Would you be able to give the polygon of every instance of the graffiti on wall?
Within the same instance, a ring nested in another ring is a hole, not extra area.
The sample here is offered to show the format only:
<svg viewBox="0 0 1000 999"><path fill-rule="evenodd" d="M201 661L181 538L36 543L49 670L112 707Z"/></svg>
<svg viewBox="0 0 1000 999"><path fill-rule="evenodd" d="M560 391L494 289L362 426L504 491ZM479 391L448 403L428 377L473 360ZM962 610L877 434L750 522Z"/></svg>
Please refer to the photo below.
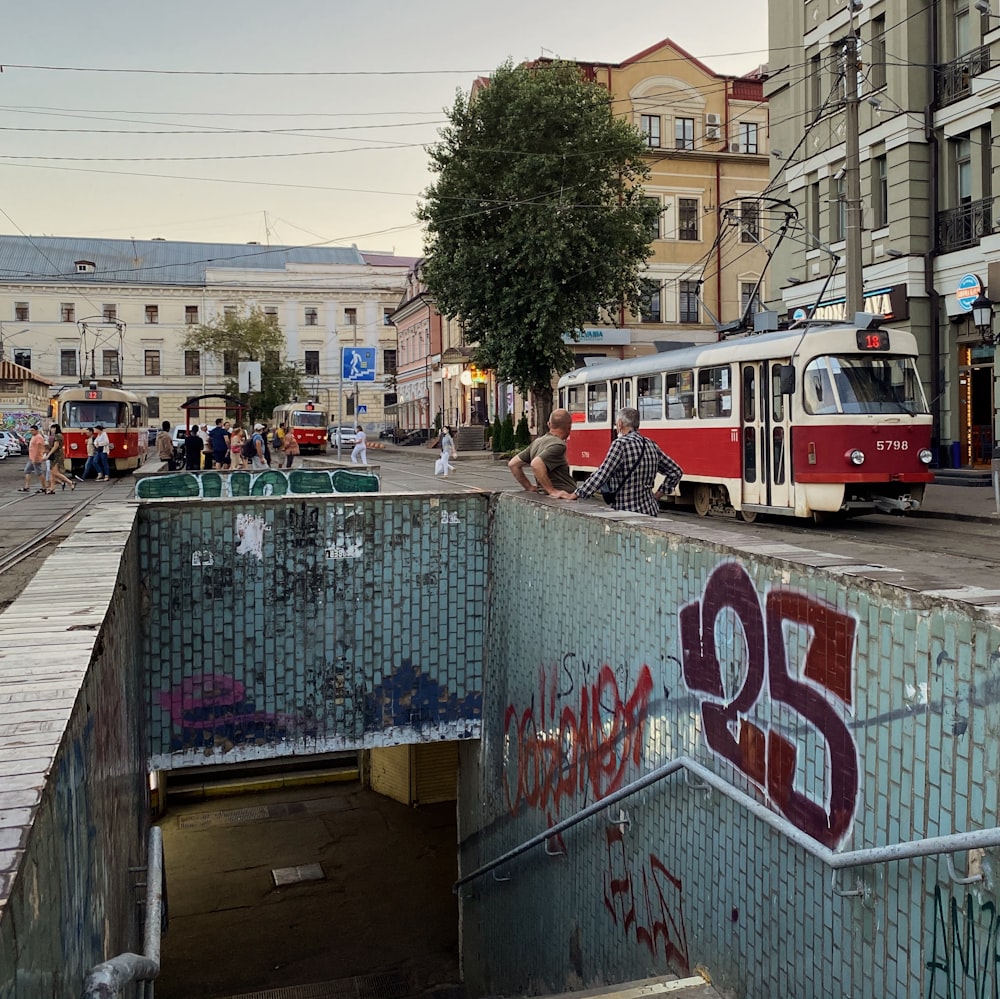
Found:
<svg viewBox="0 0 1000 999"><path fill-rule="evenodd" d="M933 918L929 956L924 965L928 971L926 999L982 999L987 996L996 996L1000 991L999 958L997 937L1000 927L996 906L992 901L979 900L970 892L966 892L964 909L953 895L946 908L940 884L934 889Z"/></svg>
<svg viewBox="0 0 1000 999"><path fill-rule="evenodd" d="M436 726L442 723L467 722L466 736L471 737L477 734L482 710L482 690L472 691L462 698L451 692L434 676L423 670L409 659L404 659L366 699L366 727L369 731L398 726L422 728L428 725Z"/></svg>
<svg viewBox="0 0 1000 999"><path fill-rule="evenodd" d="M136 498L143 499L193 498L200 499L242 497L278 497L288 495L324 495L342 493L367 493L380 491L380 478L376 474L356 472L343 469L269 469L257 472L243 471L226 472L204 471L182 471L143 475L136 482Z"/></svg>
<svg viewBox="0 0 1000 999"><path fill-rule="evenodd" d="M726 563L712 571L701 598L680 610L683 677L690 691L703 696L700 703L703 736L710 750L731 763L766 793L771 804L803 831L828 847L835 847L847 834L854 816L859 789L857 746L845 717L853 710L854 619L799 591L772 588L762 602L747 572L738 563ZM824 793L810 795L801 790L799 747L817 747L825 762L825 773L819 774Z"/></svg>
<svg viewBox="0 0 1000 999"><path fill-rule="evenodd" d="M543 667L540 672L537 699L523 709L509 703L504 716L505 753L503 779L508 811L514 816L524 807L545 810L551 823L557 820L561 799L581 794L596 801L624 785L629 769L639 766L653 686L652 675L647 665L642 666L630 691L626 677L621 686L614 670L607 664L601 666L593 684L582 683L577 697L569 672ZM575 658L570 653L563 662Z"/></svg>
<svg viewBox="0 0 1000 999"><path fill-rule="evenodd" d="M636 873L624 841L624 828L614 824L606 829L608 868L604 875L604 904L614 923L625 936L645 946L654 957L661 953L667 962L685 975L690 973L690 965L683 909L683 887L681 879L674 876L656 854L649 853L643 866Z"/></svg>

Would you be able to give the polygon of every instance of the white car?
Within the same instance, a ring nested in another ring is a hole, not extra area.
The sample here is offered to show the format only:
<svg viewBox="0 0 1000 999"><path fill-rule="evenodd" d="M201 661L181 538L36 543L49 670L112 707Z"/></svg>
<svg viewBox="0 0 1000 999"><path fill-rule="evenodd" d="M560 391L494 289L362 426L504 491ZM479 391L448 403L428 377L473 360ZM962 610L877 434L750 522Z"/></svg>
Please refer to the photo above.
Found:
<svg viewBox="0 0 1000 999"><path fill-rule="evenodd" d="M328 439L331 446L336 447L338 443L338 438L341 447L353 447L356 441L356 427L351 425L341 425L340 427L334 426L330 427L328 431Z"/></svg>
<svg viewBox="0 0 1000 999"><path fill-rule="evenodd" d="M0 458L6 458L8 455L13 456L21 456L21 443L17 436L11 431L0 431Z"/></svg>

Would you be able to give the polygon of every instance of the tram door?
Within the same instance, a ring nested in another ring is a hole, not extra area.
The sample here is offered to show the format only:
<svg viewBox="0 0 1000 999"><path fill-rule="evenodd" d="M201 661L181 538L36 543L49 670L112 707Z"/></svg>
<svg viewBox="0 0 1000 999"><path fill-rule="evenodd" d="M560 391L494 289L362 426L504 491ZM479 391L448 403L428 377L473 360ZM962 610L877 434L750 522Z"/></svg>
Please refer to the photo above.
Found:
<svg viewBox="0 0 1000 999"><path fill-rule="evenodd" d="M784 507L793 506L789 468L789 399L780 392L780 370L787 360L771 360L742 364L741 369L741 426L742 504Z"/></svg>

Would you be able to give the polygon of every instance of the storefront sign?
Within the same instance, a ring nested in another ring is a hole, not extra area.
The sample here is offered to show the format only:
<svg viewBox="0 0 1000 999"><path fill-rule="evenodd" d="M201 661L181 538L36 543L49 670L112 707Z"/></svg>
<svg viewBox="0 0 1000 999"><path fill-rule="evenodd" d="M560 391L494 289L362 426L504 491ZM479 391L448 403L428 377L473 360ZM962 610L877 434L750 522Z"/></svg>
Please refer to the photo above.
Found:
<svg viewBox="0 0 1000 999"><path fill-rule="evenodd" d="M983 293L983 286L979 277L974 274L966 274L959 280L955 295L958 306L961 311L967 313L971 312L973 304L978 297Z"/></svg>
<svg viewBox="0 0 1000 999"><path fill-rule="evenodd" d="M563 334L563 342L570 345L578 344L585 345L627 345L631 343L631 331L626 329L608 328L589 328L579 331L577 339L567 334Z"/></svg>
<svg viewBox="0 0 1000 999"><path fill-rule="evenodd" d="M908 304L905 286L901 285L867 291L864 295L864 311L881 316L887 321L908 320ZM812 319L840 322L845 322L854 318L846 316L846 298L842 296L819 303ZM810 306L801 306L788 311L788 318L793 321L805 320L809 315Z"/></svg>

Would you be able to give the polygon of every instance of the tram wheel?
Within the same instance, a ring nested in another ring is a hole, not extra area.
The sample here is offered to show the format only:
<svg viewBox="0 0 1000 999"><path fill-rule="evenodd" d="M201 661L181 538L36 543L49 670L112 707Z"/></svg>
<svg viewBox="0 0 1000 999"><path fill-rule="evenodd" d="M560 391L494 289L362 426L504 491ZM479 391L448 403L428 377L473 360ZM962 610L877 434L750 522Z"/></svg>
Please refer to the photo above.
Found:
<svg viewBox="0 0 1000 999"><path fill-rule="evenodd" d="M693 495L695 512L700 516L704 517L708 515L711 504L711 487L705 483L700 483L695 486Z"/></svg>
<svg viewBox="0 0 1000 999"><path fill-rule="evenodd" d="M750 524L754 523L758 515L756 511L750 511L745 509L741 509L740 516L745 523Z"/></svg>

